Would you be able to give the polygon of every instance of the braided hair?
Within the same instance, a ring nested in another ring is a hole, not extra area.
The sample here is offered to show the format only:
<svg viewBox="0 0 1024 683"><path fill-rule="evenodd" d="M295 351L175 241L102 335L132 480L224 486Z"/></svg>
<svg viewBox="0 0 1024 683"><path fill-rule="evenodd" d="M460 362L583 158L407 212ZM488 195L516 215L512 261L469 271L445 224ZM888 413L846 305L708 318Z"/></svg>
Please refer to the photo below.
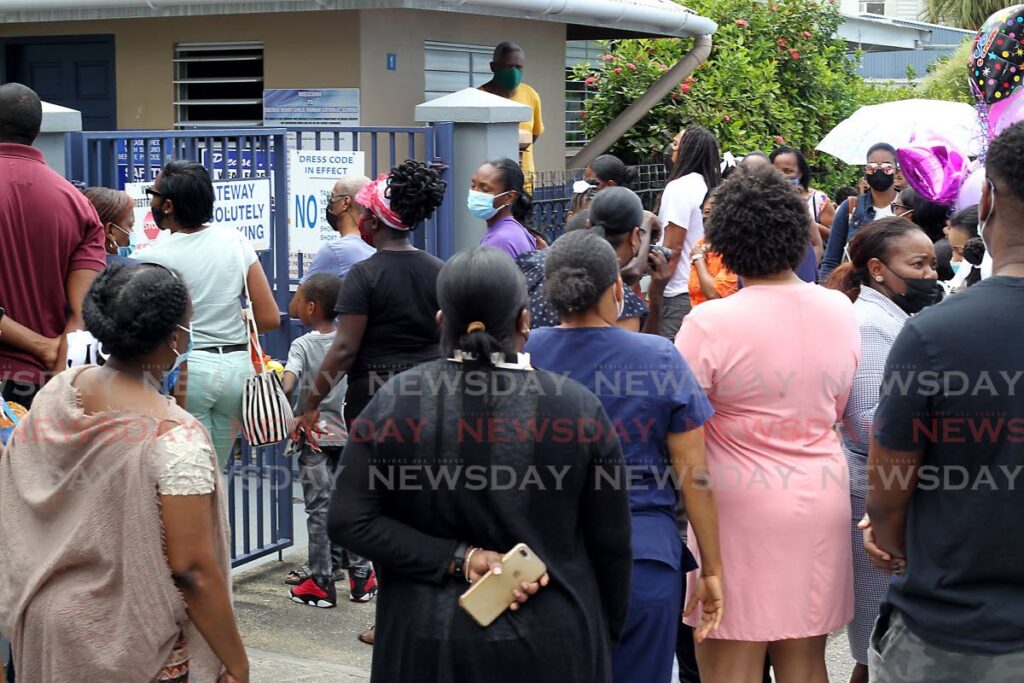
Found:
<svg viewBox="0 0 1024 683"><path fill-rule="evenodd" d="M101 343L105 353L122 361L132 361L151 353L168 340L186 315L191 305L189 292L182 280L170 270L161 266L113 263L100 274L89 289L83 304L83 314L87 330Z"/></svg>
<svg viewBox="0 0 1024 683"><path fill-rule="evenodd" d="M922 231L919 226L902 217L887 217L875 221L858 232L849 244L850 262L841 265L832 272L826 283L826 287L841 291L853 301L857 301L861 285L871 286L871 278L868 266L869 260L878 259L885 263L895 241L910 233Z"/></svg>
<svg viewBox="0 0 1024 683"><path fill-rule="evenodd" d="M441 180L437 171L425 164L414 160L407 160L390 171L388 195L392 211L398 214L404 224L413 229L426 219L430 218L438 207L442 204L447 183Z"/></svg>

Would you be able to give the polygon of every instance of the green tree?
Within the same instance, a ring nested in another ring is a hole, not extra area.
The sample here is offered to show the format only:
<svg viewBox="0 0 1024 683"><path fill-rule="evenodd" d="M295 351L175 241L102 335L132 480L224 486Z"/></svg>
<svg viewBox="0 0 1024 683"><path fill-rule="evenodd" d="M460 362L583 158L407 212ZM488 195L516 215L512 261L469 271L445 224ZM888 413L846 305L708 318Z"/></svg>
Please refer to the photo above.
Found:
<svg viewBox="0 0 1024 683"><path fill-rule="evenodd" d="M974 104L976 100L970 90L967 74L973 39L969 37L953 54L938 60L930 66L928 73L916 89L917 96L929 99L956 101Z"/></svg>
<svg viewBox="0 0 1024 683"><path fill-rule="evenodd" d="M710 60L618 141L611 151L630 163L660 162L662 149L675 133L687 125L698 124L713 130L724 151L739 155L758 149L766 151L785 143L810 151L833 127L864 104L912 97L910 88L865 83L856 73L856 60L835 33L842 20L836 3L829 0L696 0L686 5L719 23ZM579 67L576 74L598 92L582 112L584 130L591 138L691 49L689 41L665 39L611 41L608 52L597 65ZM811 164L819 169L818 184L828 190L853 180L850 170L830 156L811 154Z"/></svg>
<svg viewBox="0 0 1024 683"><path fill-rule="evenodd" d="M926 11L927 18L931 22L973 30L977 30L990 15L1010 5L1004 0L928 0Z"/></svg>

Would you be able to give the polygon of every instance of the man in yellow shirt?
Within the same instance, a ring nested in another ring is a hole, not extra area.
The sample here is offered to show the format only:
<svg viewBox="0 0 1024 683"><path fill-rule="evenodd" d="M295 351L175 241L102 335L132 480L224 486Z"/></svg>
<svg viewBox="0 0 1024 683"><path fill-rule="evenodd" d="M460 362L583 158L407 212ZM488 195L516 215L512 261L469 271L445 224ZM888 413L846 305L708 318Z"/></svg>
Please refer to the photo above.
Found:
<svg viewBox="0 0 1024 683"><path fill-rule="evenodd" d="M529 183L530 175L535 172L533 157L533 145L544 130L540 95L530 86L522 82L525 60L525 56L521 47L511 42L503 42L496 47L490 67L494 75L490 81L480 87L480 89L530 107L532 112L531 118L520 123L520 163Z"/></svg>

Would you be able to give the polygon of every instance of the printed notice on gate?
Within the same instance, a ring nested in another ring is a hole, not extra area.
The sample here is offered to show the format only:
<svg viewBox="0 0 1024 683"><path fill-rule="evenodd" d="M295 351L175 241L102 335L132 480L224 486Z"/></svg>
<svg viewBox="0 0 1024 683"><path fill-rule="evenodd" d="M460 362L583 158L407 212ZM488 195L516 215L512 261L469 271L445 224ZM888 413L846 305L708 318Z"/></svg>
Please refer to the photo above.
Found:
<svg viewBox="0 0 1024 683"><path fill-rule="evenodd" d="M364 152L340 152L321 150L290 150L289 169L289 232L291 252L315 253L323 243L340 237L326 221L326 209L334 184L344 176L364 175Z"/></svg>
<svg viewBox="0 0 1024 683"><path fill-rule="evenodd" d="M255 250L260 251L270 250L270 237L272 229L271 206L271 182L269 178L252 178L250 179L222 180L212 182L215 192L214 215L210 225L215 225L233 228L249 240Z"/></svg>

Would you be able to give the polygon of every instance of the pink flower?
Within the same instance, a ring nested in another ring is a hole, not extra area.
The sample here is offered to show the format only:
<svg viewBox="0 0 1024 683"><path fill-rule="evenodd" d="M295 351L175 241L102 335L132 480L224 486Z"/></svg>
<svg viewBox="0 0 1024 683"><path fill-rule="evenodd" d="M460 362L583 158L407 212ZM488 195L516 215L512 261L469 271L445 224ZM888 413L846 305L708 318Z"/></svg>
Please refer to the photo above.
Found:
<svg viewBox="0 0 1024 683"><path fill-rule="evenodd" d="M581 119L585 119L587 116L588 111L580 111L579 114L579 118Z"/></svg>
<svg viewBox="0 0 1024 683"><path fill-rule="evenodd" d="M616 58L611 54L605 54L601 57L602 61L609 62L614 60Z"/></svg>
<svg viewBox="0 0 1024 683"><path fill-rule="evenodd" d="M663 73L669 71L669 69L667 66L663 65L661 65L660 68Z"/></svg>
<svg viewBox="0 0 1024 683"><path fill-rule="evenodd" d="M790 55L794 60L798 60L800 59L800 55L798 51L794 49L790 49Z"/></svg>
<svg viewBox="0 0 1024 683"><path fill-rule="evenodd" d="M807 39L811 38L813 34L809 31L803 31L801 35L803 38Z"/></svg>
<svg viewBox="0 0 1024 683"><path fill-rule="evenodd" d="M636 65L632 63L627 63L627 68L628 68L633 71L636 71L637 69Z"/></svg>
<svg viewBox="0 0 1024 683"><path fill-rule="evenodd" d="M680 85L680 90L682 94L689 94L691 91L691 87L688 83L684 83Z"/></svg>
<svg viewBox="0 0 1024 683"><path fill-rule="evenodd" d="M776 136L774 139L777 144L781 145L785 144L786 140L783 136Z"/></svg>
<svg viewBox="0 0 1024 683"><path fill-rule="evenodd" d="M725 123L731 123L732 119L729 115L723 115L721 120Z"/></svg>
<svg viewBox="0 0 1024 683"><path fill-rule="evenodd" d="M777 6L773 5L772 4L769 8L770 11L773 12L777 12Z"/></svg>
<svg viewBox="0 0 1024 683"><path fill-rule="evenodd" d="M613 70L613 72L617 74L622 73L623 70L622 67L615 67Z"/></svg>
<svg viewBox="0 0 1024 683"><path fill-rule="evenodd" d="M597 76L592 76L585 79L584 84L587 86L591 86L596 84L598 80Z"/></svg>
<svg viewBox="0 0 1024 683"><path fill-rule="evenodd" d="M783 38L779 38L777 41L777 45L781 47L785 47L789 44L787 40Z"/></svg>
<svg viewBox="0 0 1024 683"><path fill-rule="evenodd" d="M735 25L742 27L748 27L750 22L746 22L748 21L741 19L739 19L735 21Z"/></svg>

